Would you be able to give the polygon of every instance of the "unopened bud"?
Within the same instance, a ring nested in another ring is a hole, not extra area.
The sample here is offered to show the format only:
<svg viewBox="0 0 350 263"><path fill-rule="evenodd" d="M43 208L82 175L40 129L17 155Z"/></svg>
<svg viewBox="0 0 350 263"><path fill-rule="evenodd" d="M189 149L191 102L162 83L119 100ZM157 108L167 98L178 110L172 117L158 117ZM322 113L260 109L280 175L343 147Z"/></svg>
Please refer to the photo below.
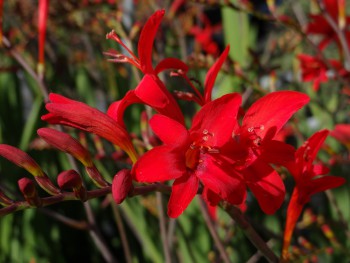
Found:
<svg viewBox="0 0 350 263"><path fill-rule="evenodd" d="M26 153L15 147L8 145L4 144L0 144L0 155L7 159L16 165L23 168L33 175L40 186L43 189L50 194L54 195L60 193L59 189L55 187L47 176L42 170L38 164Z"/></svg>
<svg viewBox="0 0 350 263"><path fill-rule="evenodd" d="M81 176L74 170L68 170L60 173L57 178L57 182L60 188L63 189L73 189L75 196L81 200L84 201L86 200L87 196L86 190L83 184Z"/></svg>
<svg viewBox="0 0 350 263"><path fill-rule="evenodd" d="M36 207L40 207L42 205L42 201L39 196L36 189L34 181L26 177L19 180L18 183L19 188L27 202L31 205L30 206Z"/></svg>
<svg viewBox="0 0 350 263"><path fill-rule="evenodd" d="M122 170L121 170L114 176L112 184L112 194L114 201L118 204L122 203L123 201L133 189L132 181L132 177L130 171L131 170L124 169Z"/></svg>
<svg viewBox="0 0 350 263"><path fill-rule="evenodd" d="M54 129L46 128L42 128L37 131L38 135L42 138L49 144L63 152L65 152L73 156L78 160L85 166L92 166L92 160L89 153L86 148L81 145L78 141L71 136L63 132Z"/></svg>

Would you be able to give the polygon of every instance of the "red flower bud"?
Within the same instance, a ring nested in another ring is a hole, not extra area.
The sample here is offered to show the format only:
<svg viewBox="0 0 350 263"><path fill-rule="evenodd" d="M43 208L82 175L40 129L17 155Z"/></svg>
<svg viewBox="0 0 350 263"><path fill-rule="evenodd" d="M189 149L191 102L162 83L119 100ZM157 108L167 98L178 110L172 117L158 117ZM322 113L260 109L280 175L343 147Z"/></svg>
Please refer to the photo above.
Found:
<svg viewBox="0 0 350 263"><path fill-rule="evenodd" d="M42 205L42 201L38 195L35 185L34 181L26 177L19 180L18 183L19 188L26 200L31 206L35 207L39 207Z"/></svg>
<svg viewBox="0 0 350 263"><path fill-rule="evenodd" d="M129 193L133 188L132 181L132 177L130 171L131 170L123 169L118 172L114 177L112 185L112 194L114 201L118 204L122 203Z"/></svg>
<svg viewBox="0 0 350 263"><path fill-rule="evenodd" d="M57 178L57 182L60 188L63 189L73 189L74 192L76 197L83 201L85 201L87 196L85 187L83 186L83 182L81 176L74 170L68 170L60 173Z"/></svg>
<svg viewBox="0 0 350 263"><path fill-rule="evenodd" d="M44 50L45 46L46 30L48 11L49 1L47 0L39 0L38 15L38 21L39 41L39 46L38 71L40 75L42 75L44 71Z"/></svg>
<svg viewBox="0 0 350 263"><path fill-rule="evenodd" d="M42 128L37 131L38 135L42 138L49 144L56 148L73 156L80 161L83 165L88 167L93 166L93 163L89 153L86 148L81 145L78 141L71 136L63 132L54 129L46 128Z"/></svg>
<svg viewBox="0 0 350 263"><path fill-rule="evenodd" d="M55 187L47 176L42 170L38 164L26 153L17 148L4 144L0 144L0 155L7 159L16 165L23 168L33 175L40 186L43 189L50 194L54 195L60 193L59 189Z"/></svg>

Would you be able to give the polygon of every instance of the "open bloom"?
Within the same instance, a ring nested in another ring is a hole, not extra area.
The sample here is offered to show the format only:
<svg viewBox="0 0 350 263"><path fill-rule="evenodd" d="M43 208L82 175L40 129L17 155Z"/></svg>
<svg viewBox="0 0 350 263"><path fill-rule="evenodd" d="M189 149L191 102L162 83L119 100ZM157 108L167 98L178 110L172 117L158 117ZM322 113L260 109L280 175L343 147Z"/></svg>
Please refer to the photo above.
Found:
<svg viewBox="0 0 350 263"><path fill-rule="evenodd" d="M72 100L57 94L51 93L49 97L51 102L46 104L46 109L50 112L42 117L42 120L46 121L52 124L59 124L68 126L88 132L93 133L109 141L115 145L118 146L127 153L133 162L135 162L137 158L136 152L132 144L130 136L125 129L114 120L104 113L81 102Z"/></svg>
<svg viewBox="0 0 350 263"><path fill-rule="evenodd" d="M279 175L269 164L272 163L280 165L284 165L294 159L294 148L290 145L284 143L275 139L277 134L293 114L309 101L308 96L298 92L288 91L272 92L256 101L247 111L242 121L242 125L240 127L237 122L232 134L232 138L221 150L221 157L226 160L222 165L233 167L237 173L241 174L242 179L241 183L249 187L252 192L255 196L262 210L267 214L273 214L280 207L283 202L285 194L285 188L282 180Z"/></svg>
<svg viewBox="0 0 350 263"><path fill-rule="evenodd" d="M284 236L284 241L283 245L282 258L287 259L288 257L288 249L295 226L304 206L310 199L312 195L326 190L340 186L345 183L345 179L340 177L332 176L320 176L328 173L329 169L321 164L313 164L314 161L318 152L329 133L328 129L317 132L308 139L295 153L295 161L288 164L287 166L295 180L295 185L287 211L287 218Z"/></svg>
<svg viewBox="0 0 350 263"><path fill-rule="evenodd" d="M323 60L319 58L304 54L300 54L298 57L300 63L301 71L301 77L304 82L313 81L313 88L316 92L319 88L320 83L329 81L327 80L332 77L331 70ZM337 71L339 75L344 76L350 74L345 70L340 62L336 60L328 60L328 63Z"/></svg>
<svg viewBox="0 0 350 263"><path fill-rule="evenodd" d="M150 121L150 125L157 136L163 141L164 145L156 147L151 150L141 157L134 167L133 172L135 179L140 182L146 182L151 183L160 181L175 180L172 187L172 191L168 206L168 215L174 218L180 215L186 208L197 193L200 182L221 198L233 204L240 204L244 198L245 189L241 186L239 176L228 166L223 168L218 168L220 165L220 149L231 137L232 131L237 121L236 117L241 101L241 97L236 93L226 95L207 104L194 117L191 129L187 130L181 123L162 115L155 115ZM220 173L216 172L220 169Z"/></svg>
<svg viewBox="0 0 350 263"><path fill-rule="evenodd" d="M244 115L241 126L236 126L233 132L233 140L230 148L233 152L233 156L238 156L236 163L237 168L242 167L247 167L259 158L267 163L272 163L282 165L294 159L294 149L293 147L275 139L278 133L295 112L304 106L309 101L309 97L305 94L293 91L280 91L273 92L261 98L251 105Z"/></svg>
<svg viewBox="0 0 350 263"><path fill-rule="evenodd" d="M333 41L337 43L341 50L341 45L336 32L334 30L322 13L321 14L309 15L312 21L307 25L306 33L311 34L315 34L323 36L323 37L319 45L320 50L323 50L327 45ZM345 25L350 22L350 17L345 17L345 5L344 1L338 0L339 1L333 0L324 0L323 3L325 7L325 12L327 12L330 17L335 23L339 22L340 27L343 29ZM350 35L347 31L345 35Z"/></svg>
<svg viewBox="0 0 350 263"><path fill-rule="evenodd" d="M141 32L138 44L138 57L124 44L117 34L113 31L107 34L107 39L113 39L125 48L131 57L128 57L113 50L104 53L111 57L110 61L120 63L127 62L139 68L145 75L139 84L135 89L128 92L122 100L113 103L108 110L107 114L116 120L120 123L123 123L123 114L127 106L136 103L141 103L149 105L159 113L170 117L180 122L184 122L182 113L178 105L172 95L158 77L157 74L168 69L177 69L187 73L188 69L188 66L180 60L175 58L165 58L154 68L152 64L152 55L153 45L156 35L158 29L165 12L162 10L158 10L148 19Z"/></svg>

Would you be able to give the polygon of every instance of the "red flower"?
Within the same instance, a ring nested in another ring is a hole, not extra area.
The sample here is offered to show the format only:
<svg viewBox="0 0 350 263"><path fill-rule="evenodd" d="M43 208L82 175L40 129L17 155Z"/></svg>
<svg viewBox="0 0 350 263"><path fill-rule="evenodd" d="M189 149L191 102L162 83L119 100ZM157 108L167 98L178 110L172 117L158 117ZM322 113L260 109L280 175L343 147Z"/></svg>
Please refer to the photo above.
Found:
<svg viewBox="0 0 350 263"><path fill-rule="evenodd" d="M46 109L50 112L42 117L42 120L46 121L52 124L59 124L77 128L81 130L95 134L109 141L123 149L129 156L134 163L137 159L137 155L127 131L114 120L104 113L81 102L72 100L57 94L51 93L49 97L51 102L46 104Z"/></svg>
<svg viewBox="0 0 350 263"><path fill-rule="evenodd" d="M306 33L314 34L323 35L323 38L319 44L320 50L323 50L331 41L336 41L339 47L341 48L337 34L333 29L326 19L325 19L323 14L318 14L316 15L310 15L312 22L309 23L306 30ZM346 24L350 22L350 17L344 17L343 11L344 7L341 1L329 0L324 0L325 11L328 13L335 23L337 23L339 18L340 25L345 23Z"/></svg>
<svg viewBox="0 0 350 263"><path fill-rule="evenodd" d="M241 102L241 97L237 94L228 94L205 105L194 117L192 126L189 131L180 123L165 116L160 115L156 115L150 120L150 124L156 135L163 141L164 145L156 147L151 150L141 157L134 167L133 173L137 181L151 183L159 181L175 180L172 187L172 191L168 206L168 215L174 218L180 215L186 208L197 193L200 181L213 192L221 198L235 204L239 204L243 202L245 189L241 186L239 175L228 166L222 167L220 163L220 149L226 142L230 140L233 128L237 122L236 116Z"/></svg>
<svg viewBox="0 0 350 263"><path fill-rule="evenodd" d="M231 146L230 145L233 156L240 156L236 162L236 167L247 167L259 158L267 163L273 163L282 165L294 159L294 149L293 147L275 139L278 133L295 112L305 105L309 101L309 97L305 94L293 91L277 91L269 94L256 101L247 111L242 121L242 125L235 127L233 135L234 139Z"/></svg>
<svg viewBox="0 0 350 263"><path fill-rule="evenodd" d="M156 35L158 29L165 12L163 9L154 13L147 21L141 32L138 44L138 50L139 58L124 44L117 34L113 31L107 34L107 39L113 39L125 48L132 57L128 57L113 50L104 53L111 56L110 61L121 63L127 62L139 68L145 75L135 90L129 91L123 99L112 104L108 110L108 115L109 115L120 123L123 123L122 117L125 109L130 105L136 103L143 103L149 105L160 113L175 119L180 122L184 122L182 113L174 98L157 76L158 73L168 69L177 69L187 73L188 69L188 66L180 60L175 58L169 58L163 59L154 69L152 63L152 55L153 45Z"/></svg>
<svg viewBox="0 0 350 263"><path fill-rule="evenodd" d="M220 24L216 25L212 25L210 21L206 15L201 15L200 17L201 23L205 26L202 28L199 26L193 26L190 31L189 33L195 37L195 41L199 44L203 51L209 54L218 55L219 51L219 47L217 43L213 40L213 35L216 33L221 33L222 31L222 25Z"/></svg>
<svg viewBox="0 0 350 263"><path fill-rule="evenodd" d="M314 161L319 150L329 133L326 129L321 131L317 132L308 139L295 153L295 161L288 164L288 168L295 180L295 185L287 211L287 220L284 235L284 241L282 255L283 258L288 258L288 249L293 231L296 223L302 211L303 206L309 201L312 195L326 190L340 186L345 183L345 179L340 177L330 176L320 176L329 172L329 169L321 164L313 164Z"/></svg>
<svg viewBox="0 0 350 263"><path fill-rule="evenodd" d="M285 193L285 188L282 180L279 175L268 163L283 165L293 160L295 151L293 147L275 139L276 135L293 114L309 101L308 96L299 92L289 91L280 91L271 93L256 101L247 111L242 121L242 125L235 127L232 135L233 139L220 150L225 159L236 171L242 175L243 181L251 190L255 196L262 210L268 214L272 214L280 207L283 202Z"/></svg>
<svg viewBox="0 0 350 263"><path fill-rule="evenodd" d="M327 82L330 77L328 66L326 64L323 60L318 58L303 54L299 54L298 58L300 62L302 76L302 80L306 82L313 81L313 88L316 92L319 88L320 83ZM349 73L343 68L341 63L336 60L328 60L328 62L342 77Z"/></svg>
<svg viewBox="0 0 350 263"><path fill-rule="evenodd" d="M350 124L337 124L334 129L335 130L331 131L330 135L336 139L340 142L344 144L347 148L350 148Z"/></svg>

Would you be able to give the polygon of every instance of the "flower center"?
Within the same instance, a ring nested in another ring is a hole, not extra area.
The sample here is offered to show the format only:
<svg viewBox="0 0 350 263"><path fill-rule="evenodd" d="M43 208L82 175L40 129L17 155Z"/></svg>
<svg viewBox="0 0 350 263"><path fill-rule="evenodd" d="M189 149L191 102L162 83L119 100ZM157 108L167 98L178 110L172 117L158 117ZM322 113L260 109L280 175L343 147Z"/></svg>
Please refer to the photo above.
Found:
<svg viewBox="0 0 350 263"><path fill-rule="evenodd" d="M200 158L201 154L210 153L219 153L219 149L207 145L209 138L213 136L213 133L209 132L206 128L202 131L203 135L190 145L189 149L187 150L185 155L187 168L194 170L202 161Z"/></svg>

